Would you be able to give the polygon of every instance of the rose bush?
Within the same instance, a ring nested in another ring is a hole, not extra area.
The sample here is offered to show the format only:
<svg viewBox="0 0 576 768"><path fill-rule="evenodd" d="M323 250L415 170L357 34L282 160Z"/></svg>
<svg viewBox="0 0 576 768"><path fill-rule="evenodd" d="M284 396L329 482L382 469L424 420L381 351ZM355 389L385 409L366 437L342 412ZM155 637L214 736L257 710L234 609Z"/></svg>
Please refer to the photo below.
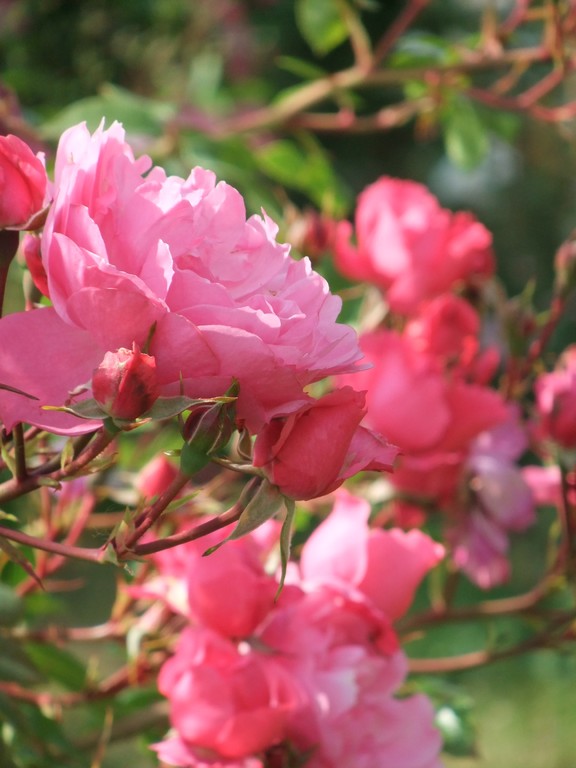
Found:
<svg viewBox="0 0 576 768"><path fill-rule="evenodd" d="M289 248L275 241L277 228L266 215L247 218L241 194L203 168L195 168L187 179L167 176L146 157L135 159L119 123L90 135L85 125L74 126L62 136L56 157L54 199L42 237L41 250L48 292L53 306L7 316L0 321L0 381L38 397L37 402L5 391L0 391L0 416L8 429L19 420L64 433L81 433L94 428L94 422L80 421L69 414L42 410L42 405L63 406L70 397L70 393L87 384L106 353L138 345L155 358L161 395L217 396L225 393L234 378L240 383L237 417L255 431L277 413L287 414L300 408L310 400L303 387L333 373L353 370L361 355L353 329L335 322L342 303L305 259L296 262L289 255Z"/></svg>

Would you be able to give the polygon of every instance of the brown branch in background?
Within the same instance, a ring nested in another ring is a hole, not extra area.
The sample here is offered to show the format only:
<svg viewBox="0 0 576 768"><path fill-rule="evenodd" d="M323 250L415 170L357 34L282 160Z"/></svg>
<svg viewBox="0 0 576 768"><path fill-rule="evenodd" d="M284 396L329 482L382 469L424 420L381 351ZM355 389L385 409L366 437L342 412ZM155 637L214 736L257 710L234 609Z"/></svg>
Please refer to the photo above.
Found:
<svg viewBox="0 0 576 768"><path fill-rule="evenodd" d="M431 0L410 0L407 5L382 37L375 47L372 64L373 69L385 59L401 36L409 29L420 14L429 4Z"/></svg>

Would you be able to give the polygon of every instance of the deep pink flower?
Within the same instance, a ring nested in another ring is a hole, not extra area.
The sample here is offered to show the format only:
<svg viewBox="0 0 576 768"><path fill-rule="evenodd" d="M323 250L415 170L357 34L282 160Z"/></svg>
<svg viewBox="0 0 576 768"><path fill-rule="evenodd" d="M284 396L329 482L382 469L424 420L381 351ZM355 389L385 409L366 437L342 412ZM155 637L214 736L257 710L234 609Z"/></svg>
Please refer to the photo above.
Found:
<svg viewBox="0 0 576 768"><path fill-rule="evenodd" d="M380 330L361 336L361 347L372 368L358 372L355 376L340 376L339 382L367 392L366 397L367 411L366 424L384 435L405 454L442 453L466 451L473 437L508 418L503 398L496 392L485 387L470 383L457 376L448 376L435 355L425 354L413 340L394 331Z"/></svg>
<svg viewBox="0 0 576 768"><path fill-rule="evenodd" d="M278 486L285 495L295 499L310 499L329 493L340 485L348 477L362 470L390 470L397 452L395 448L382 439L359 426L364 414L364 395L347 387L333 392L312 402L286 418L273 420L260 431L255 443L253 462L256 467L262 467L272 483Z"/></svg>
<svg viewBox="0 0 576 768"><path fill-rule="evenodd" d="M84 384L107 352L137 344L156 359L161 394L206 397L222 395L236 378L241 385L236 414L254 432L277 414L295 411L310 400L303 388L329 374L353 370L360 355L354 330L335 321L342 305L306 259L296 261L289 257L289 247L276 242L277 227L265 215L247 219L241 194L202 168L194 168L187 179L168 176L145 157L135 159L117 122L106 131L101 126L92 136L83 124L70 129L61 138L56 159L54 199L42 238L42 256L52 306L7 316L0 321L0 380L38 397L39 403L4 391L0 392L0 416L8 429L19 420L64 433L80 433L96 426L65 413L42 410L41 405L64 405L71 391Z"/></svg>
<svg viewBox="0 0 576 768"><path fill-rule="evenodd" d="M145 413L159 397L159 390L155 359L151 356L141 352L135 342L132 349L121 348L113 352L107 352L99 366L95 369L92 379L92 389L94 398L106 413L114 418L124 420L133 420Z"/></svg>
<svg viewBox="0 0 576 768"><path fill-rule="evenodd" d="M301 556L301 573L305 581L332 583L353 587L361 592L391 620L395 621L404 614L412 602L415 590L427 572L435 566L444 556L444 548L417 529L407 532L397 529L385 530L367 527L371 507L368 502L341 490L332 511L326 520L317 528L304 545Z"/></svg>
<svg viewBox="0 0 576 768"><path fill-rule="evenodd" d="M541 375L536 381L535 388L541 430L546 437L556 442L564 448L576 448L576 344L567 348L559 359L556 369L550 373Z"/></svg>
<svg viewBox="0 0 576 768"><path fill-rule="evenodd" d="M43 160L34 154L26 143L14 135L0 136L0 228L19 229L26 229L34 225L33 219L45 207L48 182Z"/></svg>
<svg viewBox="0 0 576 768"><path fill-rule="evenodd" d="M201 755L235 760L246 758L282 741L285 737L290 719L303 704L303 694L298 684L272 656L256 653L246 643L239 648L232 642L207 629L190 627L182 635L175 655L166 662L160 672L158 682L160 692L170 700L172 724L183 742Z"/></svg>
<svg viewBox="0 0 576 768"><path fill-rule="evenodd" d="M431 299L451 289L459 283L465 284L493 273L492 239L489 231L469 213L454 213L441 208L436 198L421 184L411 181L383 177L363 191L359 196L355 222L356 248L349 243L354 228L347 222L341 222L337 231L335 251L337 267L348 277L373 283L382 289L392 310L406 314L414 313L421 302Z"/></svg>

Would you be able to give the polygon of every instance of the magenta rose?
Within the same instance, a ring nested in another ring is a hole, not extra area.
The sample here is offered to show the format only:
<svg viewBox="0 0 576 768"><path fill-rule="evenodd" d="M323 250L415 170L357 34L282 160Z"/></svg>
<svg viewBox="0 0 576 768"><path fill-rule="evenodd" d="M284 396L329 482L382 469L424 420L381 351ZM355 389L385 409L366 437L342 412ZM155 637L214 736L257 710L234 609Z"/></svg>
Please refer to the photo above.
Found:
<svg viewBox="0 0 576 768"><path fill-rule="evenodd" d="M0 136L0 229L25 229L34 227L34 219L45 206L48 180L42 159L33 153L26 143L14 135Z"/></svg>
<svg viewBox="0 0 576 768"><path fill-rule="evenodd" d="M106 130L101 126L92 136L83 124L69 129L61 138L56 158L54 199L42 237L41 250L48 291L53 306L7 316L0 321L0 381L40 398L37 402L1 390L0 416L8 429L19 420L64 433L80 433L94 428L94 422L81 421L66 413L42 410L41 405L62 406L77 387L84 384L107 352L137 344L156 359L161 396L184 394L194 397L219 396L228 390L234 378L240 383L237 417L254 432L277 414L296 411L310 399L303 388L329 374L353 370L360 355L354 330L335 321L342 305L306 259L296 261L289 256L289 247L276 242L277 226L264 215L247 218L243 199L235 189L222 182L216 184L214 173L195 167L187 179L169 177L146 157L135 159L119 123Z"/></svg>
<svg viewBox="0 0 576 768"><path fill-rule="evenodd" d="M454 213L440 207L436 198L421 184L411 181L382 177L359 195L355 222L356 248L349 242L354 230L349 222L341 222L336 233L335 246L336 264L343 274L353 279L371 282L382 289L392 310L405 314L414 314L421 302L431 299L451 289L459 283L465 284L491 275L493 271L492 237L486 228L469 213Z"/></svg>
<svg viewBox="0 0 576 768"><path fill-rule="evenodd" d="M283 494L294 499L309 499L324 495L336 489L345 479L362 470L390 470L397 453L396 449L381 438L359 425L365 413L364 395L346 386L308 404L286 418L273 420L260 431L255 443L253 461L255 467L262 467L271 482L279 487Z"/></svg>

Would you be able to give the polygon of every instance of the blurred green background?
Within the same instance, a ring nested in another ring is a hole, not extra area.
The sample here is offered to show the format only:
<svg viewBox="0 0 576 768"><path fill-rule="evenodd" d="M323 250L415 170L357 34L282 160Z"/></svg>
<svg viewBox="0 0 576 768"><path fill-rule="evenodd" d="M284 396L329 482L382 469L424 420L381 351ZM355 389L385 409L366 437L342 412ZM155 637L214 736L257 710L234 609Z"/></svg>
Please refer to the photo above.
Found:
<svg viewBox="0 0 576 768"><path fill-rule="evenodd" d="M363 135L306 135L280 127L274 134L266 130L243 136L214 137L220 121L232 113L267 104L298 83L303 72L334 71L352 63L349 48L342 44L323 57L314 52L300 34L295 11L298 3L281 0L81 0L0 0L0 130L22 133L51 152L62 129L85 118L93 128L102 115L123 120L136 151L146 151L173 172L184 174L194 164L204 164L241 189L252 212L263 206L273 215L282 219L289 202L301 208L323 204L332 212L351 215L356 193L383 173L426 182L446 206L473 210L494 234L500 277L513 295L534 279L537 307L544 309L551 293L553 254L560 243L576 226L576 126L562 128L517 116L478 111L485 147L475 167L461 168L448 156L441 126L432 126L425 137L416 134L414 124L386 132ZM477 732L475 757L446 757L449 768L575 768L576 764L576 658L540 651L524 658L506 660L489 667L451 676L450 681ZM414 45L421 53L428 44L437 56L441 43L473 36L488 2L480 0L433 0L415 27ZM281 168L271 166L261 149L272 139L286 138L334 169L330 172L322 165L319 177L335 196L316 196L314 183L285 188ZM110 571L89 574L89 589L75 593L64 602L74 619L87 623L100 611ZM535 536L521 544L516 555L523 574L505 593L528 588L537 581L542 567L541 538ZM416 652L449 656L484 638L458 625L449 627ZM406 4L401 0L370 1L362 15L371 38L377 39ZM119 768L134 759L132 749L121 742L112 746L102 766ZM576 310L573 305L555 340L556 348L576 339ZM398 93L364 93L357 106L366 111L396 100ZM535 44L539 31L531 27L522 33L522 45ZM576 74L565 83L565 99L576 97ZM156 763L144 749L138 756L138 768ZM501 15L512 6L510 1L492 3ZM14 288L13 309L20 302Z"/></svg>

